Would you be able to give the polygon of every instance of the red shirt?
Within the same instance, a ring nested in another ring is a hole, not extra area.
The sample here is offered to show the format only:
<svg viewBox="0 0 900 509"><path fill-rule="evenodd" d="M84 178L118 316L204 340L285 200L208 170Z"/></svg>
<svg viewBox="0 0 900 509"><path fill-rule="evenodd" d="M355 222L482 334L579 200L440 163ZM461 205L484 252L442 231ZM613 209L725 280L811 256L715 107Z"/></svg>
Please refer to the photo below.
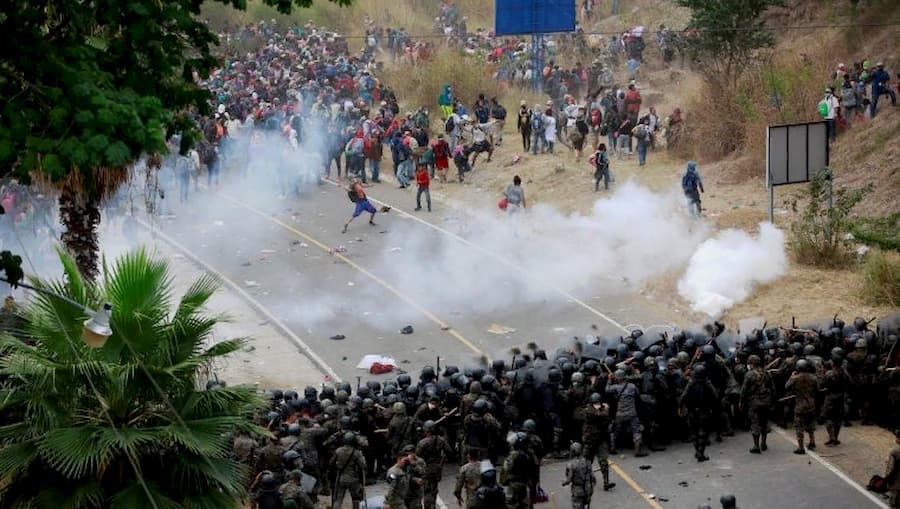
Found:
<svg viewBox="0 0 900 509"><path fill-rule="evenodd" d="M417 169L415 174L416 182L419 187L425 188L429 188L430 179L429 175L428 170L424 168Z"/></svg>

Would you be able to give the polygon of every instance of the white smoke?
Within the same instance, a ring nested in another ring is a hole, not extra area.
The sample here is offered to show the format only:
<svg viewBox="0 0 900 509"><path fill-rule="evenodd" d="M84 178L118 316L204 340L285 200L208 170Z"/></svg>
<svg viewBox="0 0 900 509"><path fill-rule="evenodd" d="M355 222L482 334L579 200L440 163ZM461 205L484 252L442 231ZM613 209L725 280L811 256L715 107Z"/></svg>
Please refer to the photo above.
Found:
<svg viewBox="0 0 900 509"><path fill-rule="evenodd" d="M721 232L717 236L702 243L690 259L689 266L678 284L679 294L690 302L693 309L717 318L726 310L748 297L754 285L767 283L775 280L786 272L788 265L783 232L770 223L761 223L759 235L755 238L743 231L732 229Z"/></svg>
<svg viewBox="0 0 900 509"><path fill-rule="evenodd" d="M521 303L554 303L564 301L558 291L577 293L589 290L593 296L629 293L647 281L684 265L696 248L707 237L707 227L689 219L677 192L656 193L635 183L626 182L609 197L595 201L591 214L566 215L554 207L542 204L513 215L499 213L495 210L472 214L450 228L471 245L421 228L406 228L392 235L397 246L403 246L402 256L396 252L384 253L377 269L426 306L482 313L510 308ZM400 256L409 263L397 263ZM410 270L411 266L424 270Z"/></svg>

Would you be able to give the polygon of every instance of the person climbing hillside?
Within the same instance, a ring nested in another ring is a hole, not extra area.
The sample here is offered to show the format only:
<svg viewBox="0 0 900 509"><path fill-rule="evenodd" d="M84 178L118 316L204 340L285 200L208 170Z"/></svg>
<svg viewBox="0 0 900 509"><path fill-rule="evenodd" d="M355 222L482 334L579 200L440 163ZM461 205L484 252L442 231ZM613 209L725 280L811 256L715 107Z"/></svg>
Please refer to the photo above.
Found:
<svg viewBox="0 0 900 509"><path fill-rule="evenodd" d="M438 99L438 104L442 112L443 118L445 119L449 117L453 114L455 100L452 91L452 89L449 83L445 83Z"/></svg>

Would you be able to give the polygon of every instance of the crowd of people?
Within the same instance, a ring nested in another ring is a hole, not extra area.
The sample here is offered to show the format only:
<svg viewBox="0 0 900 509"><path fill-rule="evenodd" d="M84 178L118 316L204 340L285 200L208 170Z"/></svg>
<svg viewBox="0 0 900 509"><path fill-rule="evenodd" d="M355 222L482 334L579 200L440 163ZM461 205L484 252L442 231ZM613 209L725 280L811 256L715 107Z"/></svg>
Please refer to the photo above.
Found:
<svg viewBox="0 0 900 509"><path fill-rule="evenodd" d="M504 507L523 509L545 500L540 466L553 459L568 460L564 484L571 489L572 507L588 508L595 488L614 489L607 458L629 447L637 457L662 453L670 443L691 442L696 462L709 460L707 449L745 429L750 454L769 454L767 439L773 426L793 427L797 440L796 455L823 446L840 448L842 427L861 424L900 425L900 374L896 344L898 331L881 325L876 333L862 317L848 324L837 318L827 323L799 328L762 328L738 336L716 321L700 329L650 333L635 329L626 337L576 337L569 346L548 353L534 344L510 351L511 359L495 359L473 367L423 366L416 379L406 373L358 383L269 392L270 406L257 420L274 434L266 440L239 433L234 439L235 456L254 470L252 497L261 509L293 506L309 508L321 497L330 497L331 506L337 509L348 494L356 508L365 500L365 487L383 480L387 485L382 507L434 509L445 465L456 465L455 498L461 507L482 509ZM886 474L896 507L900 471ZM817 425L823 424L827 440L817 441ZM598 467L602 479L594 480L594 465Z"/></svg>
<svg viewBox="0 0 900 509"><path fill-rule="evenodd" d="M896 92L890 85L891 77L883 62L878 62L873 65L870 60L853 62L852 69L843 63L838 64L831 77L832 84L825 89L823 98L818 104L819 113L827 123L828 135L833 141L836 137L838 128L849 129L854 123L869 120L875 117L878 112L878 106L882 96L888 96L893 106L897 105L897 94L900 90L900 75L899 73Z"/></svg>

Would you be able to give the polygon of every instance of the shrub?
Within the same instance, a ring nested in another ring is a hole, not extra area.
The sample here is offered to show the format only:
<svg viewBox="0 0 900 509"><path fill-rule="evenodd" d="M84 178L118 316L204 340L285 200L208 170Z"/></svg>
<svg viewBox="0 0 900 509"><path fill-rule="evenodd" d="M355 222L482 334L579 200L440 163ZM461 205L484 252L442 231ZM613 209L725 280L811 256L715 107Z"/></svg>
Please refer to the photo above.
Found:
<svg viewBox="0 0 900 509"><path fill-rule="evenodd" d="M895 213L884 217L876 218L865 218L859 219L852 224L851 231L856 238L860 241L886 250L891 250L900 252L900 213Z"/></svg>
<svg viewBox="0 0 900 509"><path fill-rule="evenodd" d="M864 284L863 289L865 300L875 305L884 305L894 307L900 306L900 255L893 253L875 250L867 256L863 269Z"/></svg>
<svg viewBox="0 0 900 509"><path fill-rule="evenodd" d="M847 236L850 228L849 213L871 189L871 185L862 189L850 190L843 188L832 191L830 170L825 169L814 177L808 185L808 201L801 218L792 225L790 245L792 255L798 263L822 267L835 268L845 266L852 260L852 254ZM832 192L832 207L826 206ZM796 211L797 205L796 201L791 204Z"/></svg>

